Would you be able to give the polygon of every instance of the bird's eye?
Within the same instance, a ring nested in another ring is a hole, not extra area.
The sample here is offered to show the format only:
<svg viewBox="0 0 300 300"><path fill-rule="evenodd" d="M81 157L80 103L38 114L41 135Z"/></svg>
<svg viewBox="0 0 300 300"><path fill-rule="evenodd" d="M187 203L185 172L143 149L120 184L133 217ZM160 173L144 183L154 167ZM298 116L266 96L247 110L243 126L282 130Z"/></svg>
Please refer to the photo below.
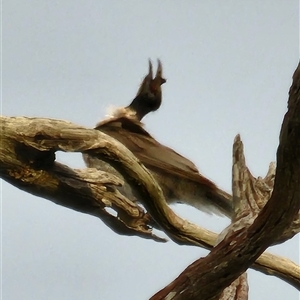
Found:
<svg viewBox="0 0 300 300"><path fill-rule="evenodd" d="M153 84L150 86L150 90L154 93L157 92L158 88L159 87L155 84Z"/></svg>

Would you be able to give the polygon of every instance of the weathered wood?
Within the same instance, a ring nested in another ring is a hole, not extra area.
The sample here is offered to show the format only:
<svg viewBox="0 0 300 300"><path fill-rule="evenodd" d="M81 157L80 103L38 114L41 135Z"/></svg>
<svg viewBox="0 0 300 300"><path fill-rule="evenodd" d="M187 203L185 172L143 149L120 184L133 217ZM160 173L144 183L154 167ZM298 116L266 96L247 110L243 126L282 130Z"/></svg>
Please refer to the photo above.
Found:
<svg viewBox="0 0 300 300"><path fill-rule="evenodd" d="M29 118L9 118L1 117L0 176L6 181L23 190L37 196L43 197L57 204L98 217L108 226L117 233L127 235L135 235L160 241L166 241L153 235L149 224L151 220L142 208L120 194L116 187L124 183L118 178L110 174L94 169L74 170L55 161L55 151L59 150L66 151L80 151L91 146L101 133L74 125L68 122L56 120ZM106 210L107 206L123 217L117 217ZM108 147L114 146L108 143Z"/></svg>
<svg viewBox="0 0 300 300"><path fill-rule="evenodd" d="M182 272L179 277L150 299L218 299L223 290L234 280L244 272L245 272L267 247L278 240L291 225L298 216L300 205L300 120L300 63L294 74L288 104L288 111L284 117L280 137L280 142L277 152L277 166L273 194L256 218L251 218L247 212L243 217L243 211L237 211L237 216L224 239L214 248L207 257L197 260ZM237 137L233 151L234 155L241 164L241 168L238 172L242 175L237 185L233 187L233 197L235 204L240 202L248 186L249 176L244 176L247 172L242 151L241 142ZM248 199L249 207L253 199Z"/></svg>
<svg viewBox="0 0 300 300"><path fill-rule="evenodd" d="M100 132L83 128L63 121L45 119L15 118L2 118L1 120L2 128L1 132L0 173L2 178L24 190L51 200L58 204L99 217L116 232L123 234L133 234L156 240L162 240L153 235L149 226L150 219L138 205L125 198L117 191L116 186L123 184L121 180L109 174L94 170L72 170L56 162L55 151L72 151L87 152L109 161L122 170L129 182L141 190L145 206L160 227L177 243L211 247L217 238L208 231L203 235L203 229L177 217L166 204L161 190L151 175L124 146ZM236 182L241 183L246 178L246 184L233 189L235 199L240 199L246 189L248 192L246 209L243 201L234 201L244 208L237 209L235 221L224 238L205 259L198 260L187 269L171 284L152 299L161 299L172 295L171 299L211 299L217 297L226 286L248 268L269 244L285 239L299 231L299 198L300 192L298 188L300 159L298 138L300 133L300 110L299 99L300 73L299 69L295 72L293 84L290 91L289 108L283 124L277 158L278 163L274 191L270 200L256 219L256 215L263 205L259 205L260 195L251 199L249 195L258 195L248 183L254 180L251 175L242 170L240 174L249 174ZM287 275L281 269L279 277L286 279L293 277L294 283L299 284L299 267L293 269L293 276ZM104 207L112 207L120 216L116 217L106 211ZM258 262L257 269L271 270L271 267L262 267ZM258 180L257 183L266 183ZM246 211L250 208L250 213Z"/></svg>
<svg viewBox="0 0 300 300"><path fill-rule="evenodd" d="M56 203L84 213L89 213L103 220L111 229L120 234L131 235L135 234L145 238L155 238L147 226L149 219L137 204L117 193L115 187L123 182L111 175L94 169L78 170L73 170L54 161L56 150L69 151L94 151L102 152L115 151L115 159L120 160L125 156L124 162L128 168L140 168L139 163L135 160L130 160L131 153L116 141L98 131L81 127L65 121L23 117L13 118L1 117L0 170L0 176L7 181L19 188L30 193L46 198ZM217 238L216 234L180 218L168 207L165 201L156 195L148 207L162 225L167 234L176 242L180 244L202 246L210 250L215 243ZM277 257L265 252L252 267L266 274L273 275L283 279L300 289L300 274L299 267L289 260ZM124 221L108 213L104 207L113 207L117 212L128 217ZM142 167L142 172L135 174L138 181L144 181L147 174ZM17 149L24 149L18 152Z"/></svg>

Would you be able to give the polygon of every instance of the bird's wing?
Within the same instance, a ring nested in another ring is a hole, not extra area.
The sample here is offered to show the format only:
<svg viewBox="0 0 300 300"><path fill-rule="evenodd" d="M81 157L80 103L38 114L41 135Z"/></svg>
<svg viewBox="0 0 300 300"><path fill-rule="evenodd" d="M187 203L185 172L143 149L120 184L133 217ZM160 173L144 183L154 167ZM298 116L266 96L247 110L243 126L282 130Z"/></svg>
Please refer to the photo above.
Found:
<svg viewBox="0 0 300 300"><path fill-rule="evenodd" d="M123 144L148 168L170 175L179 177L215 187L215 184L200 174L196 166L189 160L168 147L161 144L152 137L142 126L140 122L126 118L120 118L112 119L98 123L96 129L101 131L113 137Z"/></svg>

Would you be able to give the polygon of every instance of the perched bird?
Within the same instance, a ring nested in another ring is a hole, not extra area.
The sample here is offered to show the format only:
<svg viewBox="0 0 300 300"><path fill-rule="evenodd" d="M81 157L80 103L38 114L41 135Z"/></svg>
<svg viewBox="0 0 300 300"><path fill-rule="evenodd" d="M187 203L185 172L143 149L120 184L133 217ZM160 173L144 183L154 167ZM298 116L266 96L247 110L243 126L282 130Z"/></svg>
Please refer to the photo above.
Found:
<svg viewBox="0 0 300 300"><path fill-rule="evenodd" d="M147 113L157 110L161 104L161 85L167 81L162 76L162 66L160 61L158 61L158 68L154 80L152 74L152 65L149 61L149 72L143 81L136 96L129 106L116 111L115 115L108 119L104 120L97 124L96 129L109 135L116 139L127 147L145 166L152 174L161 187L166 200L169 204L174 203L184 203L209 213L225 214L226 216L231 217L233 211L232 206L231 196L221 190L211 181L200 174L196 166L189 160L168 147L161 144L152 137L143 127L141 120ZM88 167L93 167L108 171L118 176L123 177L120 173L110 165L98 159L94 156L84 154L84 159ZM139 201L139 194L126 183L121 190L128 198Z"/></svg>

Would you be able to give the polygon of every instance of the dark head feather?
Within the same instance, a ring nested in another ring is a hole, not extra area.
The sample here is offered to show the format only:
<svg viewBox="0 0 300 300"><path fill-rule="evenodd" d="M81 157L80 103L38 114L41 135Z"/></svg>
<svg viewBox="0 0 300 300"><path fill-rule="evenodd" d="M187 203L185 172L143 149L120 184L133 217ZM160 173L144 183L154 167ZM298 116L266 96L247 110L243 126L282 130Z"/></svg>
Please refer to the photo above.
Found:
<svg viewBox="0 0 300 300"><path fill-rule="evenodd" d="M155 111L161 106L162 99L161 86L163 84L167 81L162 77L162 65L160 60L158 58L158 66L155 78L153 80L153 70L151 61L149 59L149 69L148 73L144 78L141 84L137 94L131 103L127 108L131 109L131 110L135 111L138 120L141 120L144 116L150 112Z"/></svg>

